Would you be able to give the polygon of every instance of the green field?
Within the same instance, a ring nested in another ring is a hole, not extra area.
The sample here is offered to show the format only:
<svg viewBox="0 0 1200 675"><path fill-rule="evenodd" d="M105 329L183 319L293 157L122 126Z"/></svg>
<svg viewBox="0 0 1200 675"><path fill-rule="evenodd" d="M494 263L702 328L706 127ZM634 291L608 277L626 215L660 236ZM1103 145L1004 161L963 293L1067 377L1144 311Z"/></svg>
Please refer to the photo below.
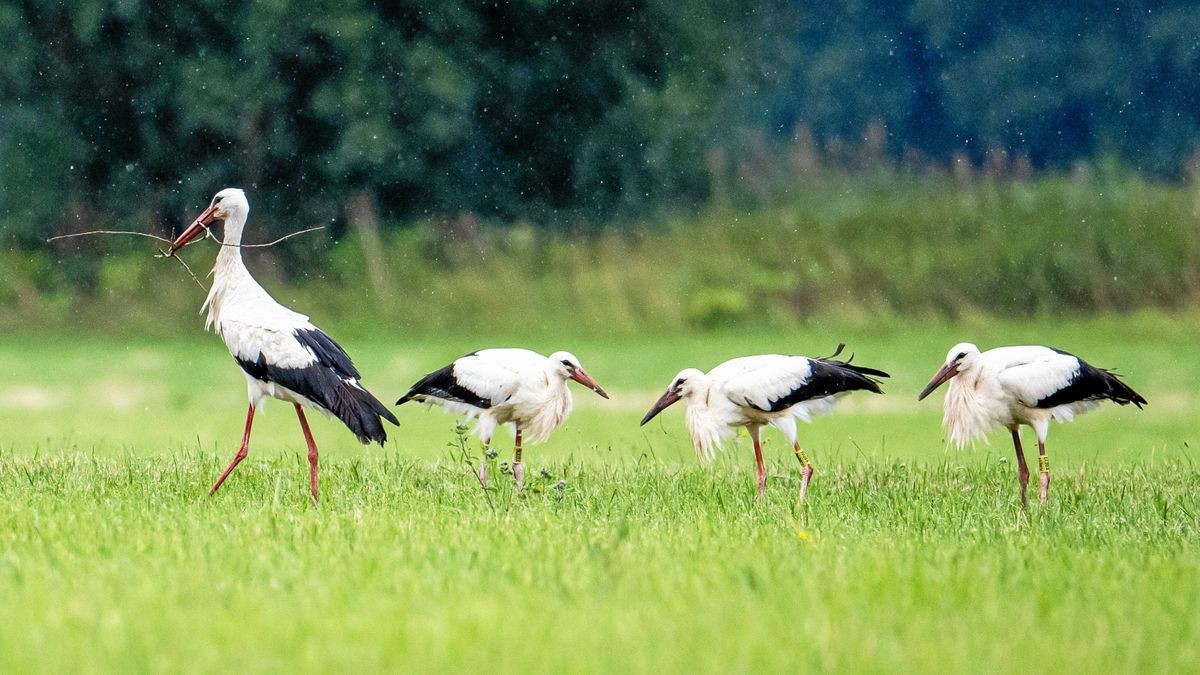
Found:
<svg viewBox="0 0 1200 675"><path fill-rule="evenodd" d="M345 670L542 672L985 671L1200 671L1200 481L1191 450L1200 442L1200 315L1146 313L1086 319L965 320L957 324L811 322L793 331L634 337L596 334L573 338L346 336L330 325L363 369L366 385L390 403L419 375L472 348L515 344L574 351L613 398L607 402L577 387L575 415L548 443L525 451L531 487L518 496L505 475L484 496L455 441L454 417L406 405L386 447L361 448L336 422L313 419L323 465L321 505L308 503L302 439L290 408L276 402L256 424L250 455L214 500L204 493L237 446L245 408L244 380L215 336L121 340L66 333L0 338L0 671L89 671ZM915 396L953 343L967 338L987 346L1037 341L1076 352L1098 365L1117 368L1151 403L1144 411L1110 405L1050 432L1053 477L1050 506L1020 514L1010 445L1002 432L972 451L947 450L941 439L939 395L918 405ZM852 395L837 413L800 429L817 471L807 507L796 510L797 464L773 430L764 432L770 477L765 501L755 505L753 455L743 437L707 468L698 466L675 408L641 429L636 422L679 369L764 350L826 355L842 340L863 364L892 371L884 396Z"/></svg>

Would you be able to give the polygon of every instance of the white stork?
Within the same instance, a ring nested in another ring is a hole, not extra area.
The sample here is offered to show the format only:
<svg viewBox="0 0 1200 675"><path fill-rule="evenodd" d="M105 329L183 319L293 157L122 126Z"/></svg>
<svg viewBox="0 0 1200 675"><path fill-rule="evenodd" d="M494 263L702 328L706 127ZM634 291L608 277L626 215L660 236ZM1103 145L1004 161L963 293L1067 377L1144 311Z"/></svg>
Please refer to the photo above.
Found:
<svg viewBox="0 0 1200 675"><path fill-rule="evenodd" d="M722 441L734 435L733 427L746 427L753 442L757 467L757 498L761 499L765 490L766 476L759 436L760 426L770 425L780 430L791 444L802 467L802 479L798 500L805 500L813 469L811 463L797 441L797 418L809 423L814 415L831 412L837 399L855 390L865 390L882 394L875 377L890 377L886 372L856 365L835 359L845 346L840 344L834 354L826 358L813 358L774 354L740 357L724 362L706 373L694 368L682 370L641 421L644 425L666 408L682 398L687 398L686 424L698 456L704 461L711 461L715 448L720 448Z"/></svg>
<svg viewBox="0 0 1200 675"><path fill-rule="evenodd" d="M246 457L254 413L270 396L293 404L308 448L311 496L314 502L318 499L318 451L303 411L303 405L340 419L364 444L374 441L381 445L387 440L381 418L398 425L396 417L360 384L360 375L347 354L334 340L314 326L307 317L280 305L252 278L241 257L241 238L250 208L242 189L228 188L216 193L209 207L172 243L167 253L172 255L217 220L224 221L223 241L213 272L213 283L201 311L207 310L206 329L215 329L243 371L247 381L249 402L243 438L239 450L208 493L213 496L236 466Z"/></svg>
<svg viewBox="0 0 1200 675"><path fill-rule="evenodd" d="M975 344L961 343L951 348L944 363L918 397L921 401L942 384L950 381L944 404L944 424L950 440L960 448L973 441L984 438L991 429L1001 426L1010 429L1018 463L1021 504L1025 508L1029 473L1020 440L1019 426L1023 424L1033 428L1037 437L1039 453L1039 494L1042 505L1047 501L1050 478L1045 443L1051 419L1066 422L1097 407L1104 398L1125 406L1131 402L1140 408L1148 402L1110 371L1092 366L1074 355L1045 346L1008 346L981 352Z"/></svg>
<svg viewBox="0 0 1200 675"><path fill-rule="evenodd" d="M567 380L574 380L606 399L608 395L585 370L574 355L562 350L547 357L531 350L515 348L484 349L466 355L420 379L396 404L400 405L410 400L440 405L446 410L479 419L474 430L489 449L496 426L511 423L515 431L513 471L518 490L523 486L522 444L523 436L532 442L543 442L570 414L573 403ZM486 460L480 467L480 481L487 486Z"/></svg>

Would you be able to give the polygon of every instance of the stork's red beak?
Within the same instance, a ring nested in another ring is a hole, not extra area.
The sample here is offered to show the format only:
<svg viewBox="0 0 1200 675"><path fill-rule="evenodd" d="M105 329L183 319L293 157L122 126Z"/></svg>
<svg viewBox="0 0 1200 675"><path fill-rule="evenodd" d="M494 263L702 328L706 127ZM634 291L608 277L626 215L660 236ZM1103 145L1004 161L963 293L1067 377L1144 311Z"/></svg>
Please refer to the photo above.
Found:
<svg viewBox="0 0 1200 675"><path fill-rule="evenodd" d="M681 395L673 390L669 389L658 400L652 407L640 422L640 425L644 425L656 416L663 410L681 399Z"/></svg>
<svg viewBox="0 0 1200 675"><path fill-rule="evenodd" d="M577 382L590 389L605 399L609 398L608 394L596 383L596 381L581 368L574 368L571 374L571 378Z"/></svg>
<svg viewBox="0 0 1200 675"><path fill-rule="evenodd" d="M198 235L205 231L210 224L216 220L215 212L217 207L213 204L201 214L174 240L167 251L167 255L174 255L175 252L184 246Z"/></svg>
<svg viewBox="0 0 1200 675"><path fill-rule="evenodd" d="M952 362L944 365L940 368L927 385L918 396L918 401L922 400L944 383L958 374L957 362Z"/></svg>

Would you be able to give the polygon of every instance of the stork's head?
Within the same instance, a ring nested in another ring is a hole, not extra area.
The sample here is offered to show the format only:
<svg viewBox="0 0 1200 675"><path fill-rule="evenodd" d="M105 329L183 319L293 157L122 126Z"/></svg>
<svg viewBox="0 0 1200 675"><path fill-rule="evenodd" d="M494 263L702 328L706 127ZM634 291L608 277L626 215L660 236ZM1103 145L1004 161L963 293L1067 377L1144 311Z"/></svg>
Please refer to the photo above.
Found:
<svg viewBox="0 0 1200 675"><path fill-rule="evenodd" d="M213 222L235 220L243 223L249 211L249 205L244 192L240 189L234 188L226 188L217 193L213 198L209 207L196 218L172 243L168 251L168 255L173 254L198 235L205 231Z"/></svg>
<svg viewBox="0 0 1200 675"><path fill-rule="evenodd" d="M694 368L688 368L677 374L666 391L645 415L640 424L644 425L656 416L663 410L683 398L690 396L696 389L706 376L702 371Z"/></svg>
<svg viewBox="0 0 1200 675"><path fill-rule="evenodd" d="M944 383L957 375L961 372L974 366L976 359L980 353L979 347L971 343L959 343L950 349L944 363L919 395L918 400L922 400Z"/></svg>
<svg viewBox="0 0 1200 675"><path fill-rule="evenodd" d="M578 358L569 352L561 351L548 356L548 360L553 371L565 380L573 380L592 390L605 399L610 397L583 368Z"/></svg>

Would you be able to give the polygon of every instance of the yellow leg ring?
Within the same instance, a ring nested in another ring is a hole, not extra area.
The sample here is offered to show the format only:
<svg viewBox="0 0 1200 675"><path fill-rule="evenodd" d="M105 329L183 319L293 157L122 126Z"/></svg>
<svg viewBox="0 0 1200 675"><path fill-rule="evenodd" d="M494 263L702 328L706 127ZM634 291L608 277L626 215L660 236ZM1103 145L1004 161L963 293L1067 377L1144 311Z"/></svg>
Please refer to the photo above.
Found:
<svg viewBox="0 0 1200 675"><path fill-rule="evenodd" d="M1042 473L1049 473L1049 463L1047 455L1039 455L1039 471Z"/></svg>
<svg viewBox="0 0 1200 675"><path fill-rule="evenodd" d="M810 466L810 462L802 448L796 448L795 453L798 458L803 466Z"/></svg>

